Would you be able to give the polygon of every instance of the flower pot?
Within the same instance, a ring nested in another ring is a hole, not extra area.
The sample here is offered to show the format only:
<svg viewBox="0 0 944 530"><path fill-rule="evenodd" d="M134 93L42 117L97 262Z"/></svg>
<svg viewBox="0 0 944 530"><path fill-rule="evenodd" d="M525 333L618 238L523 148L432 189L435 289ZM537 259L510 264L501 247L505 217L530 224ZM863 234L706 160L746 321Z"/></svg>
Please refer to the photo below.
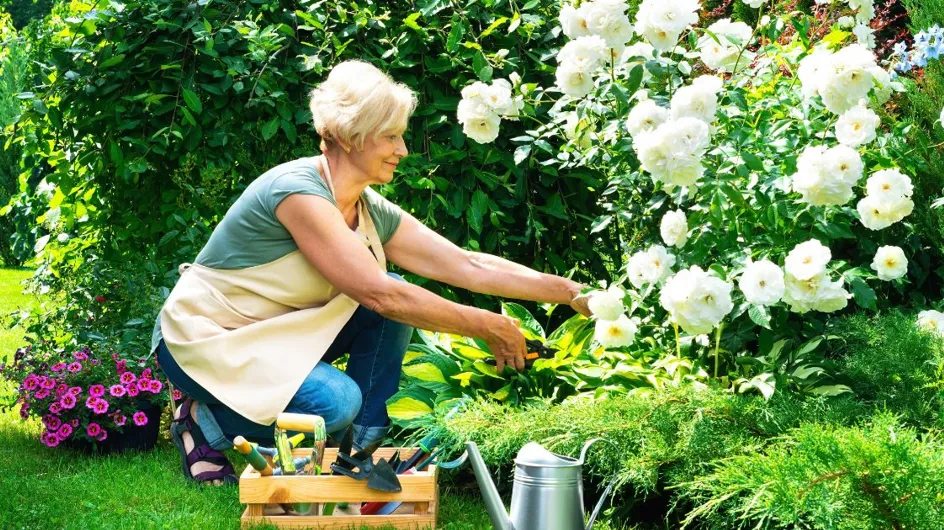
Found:
<svg viewBox="0 0 944 530"><path fill-rule="evenodd" d="M164 408L147 402L140 410L146 414L148 421L144 426L137 426L129 419L123 428L122 432L109 432L108 437L103 441L94 443L84 440L71 438L65 441L60 445L76 450L88 453L97 453L104 454L121 453L127 451L146 451L154 448L159 434L161 416Z"/></svg>

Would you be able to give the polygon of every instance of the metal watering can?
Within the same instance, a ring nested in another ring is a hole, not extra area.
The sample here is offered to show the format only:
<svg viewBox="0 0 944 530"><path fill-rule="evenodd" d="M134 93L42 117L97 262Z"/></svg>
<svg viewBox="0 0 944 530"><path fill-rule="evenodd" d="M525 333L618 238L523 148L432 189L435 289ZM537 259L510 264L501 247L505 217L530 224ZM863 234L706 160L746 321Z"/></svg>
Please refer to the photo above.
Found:
<svg viewBox="0 0 944 530"><path fill-rule="evenodd" d="M579 460L552 453L538 443L530 442L520 449L515 459L515 470L510 517L506 512L490 474L474 442L466 442L466 453L470 460L494 528L498 530L590 530L596 517L613 485L613 480L609 484L595 507L585 528L583 503L582 468L588 448L600 438L588 441L582 449Z"/></svg>

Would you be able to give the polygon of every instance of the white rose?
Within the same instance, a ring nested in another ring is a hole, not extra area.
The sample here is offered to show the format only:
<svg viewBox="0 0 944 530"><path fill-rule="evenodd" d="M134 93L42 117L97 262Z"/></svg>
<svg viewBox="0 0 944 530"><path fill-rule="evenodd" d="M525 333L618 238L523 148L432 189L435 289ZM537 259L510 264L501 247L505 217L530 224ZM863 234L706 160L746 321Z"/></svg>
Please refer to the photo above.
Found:
<svg viewBox="0 0 944 530"><path fill-rule="evenodd" d="M710 34L706 34L698 40L698 46L703 61L710 69L725 72L732 72L748 65L752 62L754 54L745 48L753 34L751 28L743 22L733 22L729 19L721 19L707 28L717 39L716 41Z"/></svg>
<svg viewBox="0 0 944 530"><path fill-rule="evenodd" d="M842 280L828 282L823 285L818 293L813 309L820 312L829 313L841 310L847 306L849 299L852 295L842 287Z"/></svg>
<svg viewBox="0 0 944 530"><path fill-rule="evenodd" d="M856 20L861 24L867 24L875 17L875 13L873 0L848 0L849 7L856 11Z"/></svg>
<svg viewBox="0 0 944 530"><path fill-rule="evenodd" d="M867 97L874 84L872 70L876 67L875 56L870 50L859 44L853 44L841 49L830 57L828 67L822 69L823 78L819 87L819 93L827 109L836 114L840 114L857 105L860 100Z"/></svg>
<svg viewBox="0 0 944 530"><path fill-rule="evenodd" d="M824 271L805 280L798 279L788 272L785 276L785 289L783 299L788 305L791 311L802 314L812 310L824 312L833 312L844 308L850 295L842 286L842 280L831 281L826 272Z"/></svg>
<svg viewBox="0 0 944 530"><path fill-rule="evenodd" d="M714 121L717 108L717 96L713 93L693 85L688 85L678 89L674 95L670 103L670 115L673 119L677 119L685 117L695 118L703 121L709 124Z"/></svg>
<svg viewBox="0 0 944 530"><path fill-rule="evenodd" d="M624 11L602 2L587 2L581 6L580 11L584 13L584 19L590 32L602 38L610 48L618 48L623 46L633 37L633 26Z"/></svg>
<svg viewBox="0 0 944 530"><path fill-rule="evenodd" d="M627 346L633 343L637 330L637 325L625 315L621 315L615 320L597 320L594 332L594 339L600 344L607 348L613 348Z"/></svg>
<svg viewBox="0 0 944 530"><path fill-rule="evenodd" d="M566 43L559 52L557 56L558 63L563 67L564 66L588 73L591 73L601 66L608 55L608 49L605 41L598 36L594 35L585 36L579 37Z"/></svg>
<svg viewBox="0 0 944 530"><path fill-rule="evenodd" d="M944 313L934 310L926 310L918 313L917 325L935 333L944 338Z"/></svg>
<svg viewBox="0 0 944 530"><path fill-rule="evenodd" d="M583 97L590 93L594 87L594 80L592 74L587 72L582 71L570 65L560 65L556 71L556 85L561 92L572 97L578 98Z"/></svg>
<svg viewBox="0 0 944 530"><path fill-rule="evenodd" d="M852 28L856 23L855 19L851 16L843 16L839 18L838 23L839 27L845 29Z"/></svg>
<svg viewBox="0 0 944 530"><path fill-rule="evenodd" d="M567 4L562 7L560 12L559 21L561 25L563 33L569 38L573 39L581 36L585 36L590 34L583 12L575 8L571 5Z"/></svg>
<svg viewBox="0 0 944 530"><path fill-rule="evenodd" d="M486 102L493 112L502 115L509 113L514 109L514 102L510 82L504 79L495 79L490 86L486 88L483 95Z"/></svg>
<svg viewBox="0 0 944 530"><path fill-rule="evenodd" d="M794 247L787 256L785 260L785 268L786 272L799 280L807 280L824 272L826 266L831 259L831 252L829 248L823 245L817 239L812 239Z"/></svg>
<svg viewBox="0 0 944 530"><path fill-rule="evenodd" d="M580 120L576 112L572 112L567 113L564 128L565 135L568 139L572 140L582 149L589 149L592 144L592 139L589 133L586 120Z"/></svg>
<svg viewBox="0 0 944 530"><path fill-rule="evenodd" d="M641 21L663 31L679 33L698 22L698 11L700 7L698 0L644 0L637 14L637 24Z"/></svg>
<svg viewBox="0 0 944 530"><path fill-rule="evenodd" d="M851 187L857 183L862 177L864 169L864 165L860 155L857 151L850 147L845 145L838 145L829 149L824 153L823 166L825 170L833 179ZM843 203L848 202L847 198Z"/></svg>
<svg viewBox="0 0 944 530"><path fill-rule="evenodd" d="M913 185L910 178L897 169L893 168L878 171L872 174L866 182L867 195L896 199L900 197L911 197L913 190Z"/></svg>
<svg viewBox="0 0 944 530"><path fill-rule="evenodd" d="M873 87L873 95L877 104L882 105L887 102L890 98L896 85L893 85L889 72L878 66L870 70L871 71L875 85Z"/></svg>
<svg viewBox="0 0 944 530"><path fill-rule="evenodd" d="M612 286L605 291L594 291L591 295L588 301L588 306L593 315L601 320L617 320L623 313L625 309L623 303L624 291L617 286Z"/></svg>
<svg viewBox="0 0 944 530"><path fill-rule="evenodd" d="M651 174L655 181L662 182L669 188L677 186L694 186L705 170L701 160L709 144L709 130L706 122L693 118L682 118L678 120L670 120L660 125L653 131L641 134L634 141L634 146L643 169Z"/></svg>
<svg viewBox="0 0 944 530"><path fill-rule="evenodd" d="M785 288L784 279L784 274L781 268L769 260L761 260L748 265L739 282L739 286L747 301L754 304L767 306L779 302L783 296Z"/></svg>
<svg viewBox="0 0 944 530"><path fill-rule="evenodd" d="M673 48L677 43L682 32L670 32L663 29L647 25L640 26L637 22L636 28L636 32L645 37L647 40L656 50L664 52Z"/></svg>
<svg viewBox="0 0 944 530"><path fill-rule="evenodd" d="M733 308L731 296L732 285L704 271L696 265L679 272L667 280L660 293L660 303L670 314L673 320L688 333L693 334L707 333L717 326Z"/></svg>
<svg viewBox="0 0 944 530"><path fill-rule="evenodd" d="M671 267L676 263L676 257L660 245L654 245L647 250L638 252L631 257L627 265L627 272L629 279L633 286L639 289L648 284L658 283L665 279L671 272Z"/></svg>
<svg viewBox="0 0 944 530"><path fill-rule="evenodd" d="M660 229L660 233L664 242L670 247L682 248L688 240L688 227L686 214L680 210L666 212L661 220Z"/></svg>
<svg viewBox="0 0 944 530"><path fill-rule="evenodd" d="M862 175L863 165L860 155L854 150L846 146L841 145L828 149L824 146L807 146L797 159L797 173L790 177L793 190L801 194L803 202L813 205L843 205L854 197L854 187Z"/></svg>
<svg viewBox="0 0 944 530"><path fill-rule="evenodd" d="M822 84L823 77L822 72L831 67L833 53L824 48L816 48L813 53L801 60L798 68L797 75L800 81L803 95L808 98L814 97L819 91Z"/></svg>
<svg viewBox="0 0 944 530"><path fill-rule="evenodd" d="M914 205L911 199L903 196L894 196L884 197L880 195L868 195L857 203L857 209L860 219L864 226L872 230L881 230L903 219L912 213Z"/></svg>
<svg viewBox="0 0 944 530"><path fill-rule="evenodd" d="M644 41L640 41L625 48L622 55L622 60L626 61L634 57L640 57L649 60L653 59L655 54L655 48L649 43Z"/></svg>
<svg viewBox="0 0 944 530"><path fill-rule="evenodd" d="M835 127L835 134L838 141L843 144L854 148L863 145L868 144L876 138L876 130L880 123L880 119L878 115L863 104L861 104L843 113L839 118Z"/></svg>
<svg viewBox="0 0 944 530"><path fill-rule="evenodd" d="M482 117L471 117L463 121L463 132L469 137L479 143L489 143L493 141L497 138L499 130L500 120L499 116L495 114Z"/></svg>
<svg viewBox="0 0 944 530"><path fill-rule="evenodd" d="M853 33L856 37L859 44L871 50L875 48L876 44L876 40L874 34L874 30L866 24L859 23L853 28Z"/></svg>
<svg viewBox="0 0 944 530"><path fill-rule="evenodd" d="M627 128L633 138L637 137L641 133L651 131L666 121L668 114L668 110L660 106L653 100L646 99L636 104L627 116Z"/></svg>
<svg viewBox="0 0 944 530"><path fill-rule="evenodd" d="M908 261L902 249L896 246L882 246L877 251L872 261L871 268L876 271L877 276L882 280L888 281L900 278L906 274Z"/></svg>

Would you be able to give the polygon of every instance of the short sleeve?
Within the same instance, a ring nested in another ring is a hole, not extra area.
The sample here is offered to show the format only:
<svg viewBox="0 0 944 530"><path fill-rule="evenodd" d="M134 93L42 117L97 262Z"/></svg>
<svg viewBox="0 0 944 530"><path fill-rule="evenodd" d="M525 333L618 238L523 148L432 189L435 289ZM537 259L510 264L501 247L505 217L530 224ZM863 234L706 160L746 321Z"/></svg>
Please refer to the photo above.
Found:
<svg viewBox="0 0 944 530"><path fill-rule="evenodd" d="M368 210L372 220L376 228L382 244L386 244L394 234L398 227L404 214L403 210L395 204L382 196L370 187L365 189L364 196L366 198Z"/></svg>
<svg viewBox="0 0 944 530"><path fill-rule="evenodd" d="M287 197L293 194L303 194L324 197L336 206L336 202L326 184L319 174L313 163L293 164L271 180L261 199L265 208L274 220L277 206Z"/></svg>

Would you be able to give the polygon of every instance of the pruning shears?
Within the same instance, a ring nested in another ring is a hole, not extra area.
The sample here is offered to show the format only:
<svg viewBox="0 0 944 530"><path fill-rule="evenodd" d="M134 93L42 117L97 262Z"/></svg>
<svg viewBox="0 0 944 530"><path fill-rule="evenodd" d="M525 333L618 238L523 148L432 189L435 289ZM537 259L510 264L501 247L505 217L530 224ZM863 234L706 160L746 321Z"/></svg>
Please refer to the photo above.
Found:
<svg viewBox="0 0 944 530"><path fill-rule="evenodd" d="M527 339L526 344L528 351L525 355L525 369L531 369L535 361L539 359L552 359L559 350L551 347L547 346L538 339ZM493 357L485 360L486 363L492 365L496 365L496 361Z"/></svg>

